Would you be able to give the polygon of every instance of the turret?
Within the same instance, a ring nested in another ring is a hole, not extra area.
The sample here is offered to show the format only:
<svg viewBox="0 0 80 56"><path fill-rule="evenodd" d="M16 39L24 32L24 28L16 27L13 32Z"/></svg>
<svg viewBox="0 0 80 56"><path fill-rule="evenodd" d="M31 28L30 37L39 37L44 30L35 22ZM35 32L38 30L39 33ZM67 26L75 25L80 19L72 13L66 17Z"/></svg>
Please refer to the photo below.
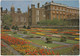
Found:
<svg viewBox="0 0 80 56"><path fill-rule="evenodd" d="M13 4L11 7L11 13L15 13L15 9Z"/></svg>

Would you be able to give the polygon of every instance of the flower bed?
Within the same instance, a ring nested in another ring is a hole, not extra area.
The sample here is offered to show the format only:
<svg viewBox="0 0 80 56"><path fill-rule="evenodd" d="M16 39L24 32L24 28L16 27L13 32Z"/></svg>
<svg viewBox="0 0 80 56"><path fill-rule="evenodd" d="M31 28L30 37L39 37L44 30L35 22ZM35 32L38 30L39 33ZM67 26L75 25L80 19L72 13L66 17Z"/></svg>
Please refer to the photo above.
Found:
<svg viewBox="0 0 80 56"><path fill-rule="evenodd" d="M27 40L26 42L25 40L21 38L17 38L9 36L6 34L2 34L1 37L1 39L11 46L12 47L17 51L21 53L21 54L32 55L54 55L55 54L54 51L49 50L45 49L40 49L42 48L35 47L30 44L30 41Z"/></svg>

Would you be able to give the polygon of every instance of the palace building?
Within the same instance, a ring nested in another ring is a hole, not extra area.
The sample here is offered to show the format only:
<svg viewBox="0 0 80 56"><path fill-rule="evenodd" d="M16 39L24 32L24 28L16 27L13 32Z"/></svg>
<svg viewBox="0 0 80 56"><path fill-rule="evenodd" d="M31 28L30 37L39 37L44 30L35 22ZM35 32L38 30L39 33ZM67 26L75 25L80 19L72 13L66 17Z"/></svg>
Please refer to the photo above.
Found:
<svg viewBox="0 0 80 56"><path fill-rule="evenodd" d="M16 12L15 9L13 5L12 4L10 11L6 10L8 9L4 10L3 9L2 7L1 10L1 18L2 22L4 21L3 18L4 15L10 15L12 18L13 19L12 26L15 25L20 26L18 27L23 27L24 25L28 26L28 22L27 17L28 19L27 14L27 12L23 13L21 12L20 7L19 9L18 7ZM2 23L2 24L3 24L4 23Z"/></svg>
<svg viewBox="0 0 80 56"><path fill-rule="evenodd" d="M53 1L49 3L47 1L44 6L45 8L46 14L45 12L46 16L46 19L51 19L49 20L58 19L58 20L61 19L67 20L71 21L72 24L70 25L74 24L72 25L78 25L79 21L79 8L77 8L69 7L69 6L56 3L54 3Z"/></svg>
<svg viewBox="0 0 80 56"><path fill-rule="evenodd" d="M46 16L45 18L45 9L44 8L40 8L40 2L39 4L38 2L37 7L36 9L34 4L32 4L30 9L28 6L28 13L29 19L28 17L29 21L29 24L32 25L37 25L38 22L42 20L45 20Z"/></svg>
<svg viewBox="0 0 80 56"><path fill-rule="evenodd" d="M66 21L70 21L71 22L70 25L77 26L79 25L79 8L69 7L69 6L57 3L54 3L52 0L51 2L47 2L43 5L40 7L40 3L37 4L37 8L36 9L34 4L31 4L31 9L28 5L28 12L22 13L19 7L16 12L15 9L15 8L12 4L11 9L11 11L6 10L8 9L4 10L1 8L1 17L2 19L3 15L7 14L12 16L13 20L13 25L17 25L17 26L21 27L25 25L27 26L30 25L30 26L37 25L40 21L50 19L48 20L53 20L54 19L61 20L59 19Z"/></svg>

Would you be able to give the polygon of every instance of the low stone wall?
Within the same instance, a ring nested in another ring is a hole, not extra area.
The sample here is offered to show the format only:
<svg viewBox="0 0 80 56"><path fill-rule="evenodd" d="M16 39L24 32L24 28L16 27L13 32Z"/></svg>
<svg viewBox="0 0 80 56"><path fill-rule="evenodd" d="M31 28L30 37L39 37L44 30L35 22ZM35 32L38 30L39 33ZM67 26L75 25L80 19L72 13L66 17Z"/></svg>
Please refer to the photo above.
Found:
<svg viewBox="0 0 80 56"><path fill-rule="evenodd" d="M47 28L58 29L65 29L63 28L68 29L79 29L79 26L31 26L31 28Z"/></svg>

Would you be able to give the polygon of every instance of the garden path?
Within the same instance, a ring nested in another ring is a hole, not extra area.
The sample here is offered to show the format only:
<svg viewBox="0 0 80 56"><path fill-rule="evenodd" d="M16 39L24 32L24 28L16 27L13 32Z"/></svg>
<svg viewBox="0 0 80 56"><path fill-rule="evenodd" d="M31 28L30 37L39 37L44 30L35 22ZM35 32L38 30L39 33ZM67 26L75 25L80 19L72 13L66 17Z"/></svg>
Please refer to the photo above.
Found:
<svg viewBox="0 0 80 56"><path fill-rule="evenodd" d="M53 41L51 42L54 43L64 45L73 45L71 44L61 42Z"/></svg>
<svg viewBox="0 0 80 56"><path fill-rule="evenodd" d="M50 49L53 50L65 48L73 46L73 44L64 43L55 41L52 42L54 43L64 45L66 45L66 47L62 47L53 49ZM29 44L32 44L34 46L46 49L49 49L50 50L49 48L45 48L45 46L42 46L32 42ZM29 36L24 34L19 33L17 34L22 35L21 38L27 36ZM30 39L32 38L28 38L26 39Z"/></svg>
<svg viewBox="0 0 80 56"><path fill-rule="evenodd" d="M5 48L9 50L15 55L22 55L20 53L15 50L10 46L2 40L1 40L4 46L5 44L7 47Z"/></svg>
<svg viewBox="0 0 80 56"><path fill-rule="evenodd" d="M72 44L60 42L54 41L51 42L54 43L64 45L72 45ZM23 37L27 37L28 35L23 34L19 33L17 34L22 35L21 38ZM26 38L29 39L34 39L32 38ZM36 39L37 39L37 38L36 37Z"/></svg>

